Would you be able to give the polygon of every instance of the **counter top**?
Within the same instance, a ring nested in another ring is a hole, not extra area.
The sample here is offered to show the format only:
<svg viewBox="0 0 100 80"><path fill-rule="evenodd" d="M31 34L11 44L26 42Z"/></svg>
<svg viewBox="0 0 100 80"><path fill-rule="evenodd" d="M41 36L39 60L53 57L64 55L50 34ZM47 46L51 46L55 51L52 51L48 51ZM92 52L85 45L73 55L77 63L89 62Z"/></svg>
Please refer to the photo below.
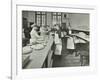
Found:
<svg viewBox="0 0 100 80"><path fill-rule="evenodd" d="M52 35L49 39L47 44L44 49L40 50L33 50L30 56L30 61L25 68L25 69L29 69L40 68L42 67L45 60L50 50L53 43L53 38Z"/></svg>

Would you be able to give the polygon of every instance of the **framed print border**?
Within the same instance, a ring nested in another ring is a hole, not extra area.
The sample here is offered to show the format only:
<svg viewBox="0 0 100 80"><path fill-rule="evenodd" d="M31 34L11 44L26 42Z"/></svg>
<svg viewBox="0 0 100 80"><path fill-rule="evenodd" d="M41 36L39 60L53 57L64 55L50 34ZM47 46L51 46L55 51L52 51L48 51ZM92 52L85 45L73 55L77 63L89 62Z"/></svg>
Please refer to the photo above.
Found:
<svg viewBox="0 0 100 80"><path fill-rule="evenodd" d="M58 73L61 71L68 70L68 72L64 71L66 72L61 72L62 73L64 74L70 72L70 71L74 73L75 73L75 72L71 71L75 69L78 70L86 69L85 71L82 72L84 73L86 73L86 71L87 70L90 69L90 70L90 73L92 69L94 73L95 72L98 71L93 69L94 67L92 68L91 69L87 67L76 69L77 68L67 68L69 69L63 68L55 69L56 70L57 72L54 71L53 73L53 71L54 69L46 69L43 70L45 74L42 75L41 71L42 73L42 70L41 69L31 70L32 69L27 70L23 70L19 69L19 64L21 63L19 63L21 58L19 58L19 47L20 47L19 43L20 43L19 41L21 36L19 38L19 33L21 34L19 28L21 29L20 27L21 25L19 24L23 21L21 21L21 16L19 16L22 10L25 10L23 9L28 10L26 9L32 10L33 7L36 7L35 11L37 8L42 8L38 10L44 11L43 10L45 11L46 10L48 9L42 9L45 8L50 8L52 9L47 11L52 11L56 9L58 9L58 10L55 11L59 11L59 9L61 9L67 10L67 8L69 12L70 9L77 10L77 11L80 10L80 12L88 10L86 11L95 17L92 18L95 19L96 19L95 13L96 15L96 9L92 7L90 8L91 7L87 8L81 7L62 6L63 5L59 6L57 6L51 5L50 7L50 3L48 6L44 5L45 6L41 5L36 5L32 4L34 5L26 4L12 4L13 9L12 10L12 18L11 16L12 20L12 34L11 32L12 36L12 51L11 55L12 59L12 62L11 67L12 65L11 69L12 68L11 70L12 80L18 79L22 77L23 80L24 80L25 75L29 76L28 77L30 76L28 75L32 76L33 72L34 71L37 75L40 71L41 76L40 77L45 76L46 73L49 74L52 76L54 75L55 76L55 73ZM91 29L91 31L93 31L91 34L90 37L92 37L91 40L93 40L92 44L94 41L93 36L95 36L96 31L94 31L93 32L94 26L95 24L96 26L96 22L95 22L91 24L93 24L93 25ZM79 71L77 72L76 73L79 75L81 72ZM93 65L95 68L98 66ZM27 73L25 72L29 73L29 75L25 74ZM36 78L40 76L38 76L36 75ZM94 20L91 20L92 23ZM32 72L31 75L30 75L30 72ZM71 72L69 75L70 77ZM95 52L95 51L96 50L92 51ZM95 58L93 57L92 57L93 59ZM30 8L25 8L28 7ZM74 12L76 11L71 11ZM96 58L96 53L95 56ZM94 46L96 46L95 44ZM93 48L92 46L91 48ZM53 75L51 75L52 73Z"/></svg>

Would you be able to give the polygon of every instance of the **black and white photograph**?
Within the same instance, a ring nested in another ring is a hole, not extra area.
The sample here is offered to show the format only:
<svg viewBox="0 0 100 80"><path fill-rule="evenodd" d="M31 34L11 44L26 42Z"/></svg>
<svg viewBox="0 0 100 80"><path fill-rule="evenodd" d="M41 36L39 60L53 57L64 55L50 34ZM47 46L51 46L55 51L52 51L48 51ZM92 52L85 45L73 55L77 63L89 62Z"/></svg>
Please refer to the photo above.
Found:
<svg viewBox="0 0 100 80"><path fill-rule="evenodd" d="M0 16L1 24L0 22L1 30L1 40L0 38L1 46L0 51L1 55L0 59L1 63L0 70L0 80L100 80L100 21L100 0L1 0L0 5L1 11Z"/></svg>
<svg viewBox="0 0 100 80"><path fill-rule="evenodd" d="M21 16L22 22L22 69L27 69L46 68L50 68L75 67L79 67L90 66L90 45L89 47L90 39L90 14L88 13L83 13L65 12L59 12L41 11L22 10L22 18Z"/></svg>
<svg viewBox="0 0 100 80"><path fill-rule="evenodd" d="M13 6L12 11L12 62L12 80L28 80L26 79L35 80L39 80L44 79L42 80L48 79L52 80L52 78L59 80L64 79L64 77L69 80L81 80L89 79L91 80L96 78L93 78L93 74L97 74L97 67L98 57L100 57L96 54L98 53L97 48L97 41L95 40L98 40L96 28L97 24L97 10L94 6L84 5L80 5L60 4L51 4L26 2L16 2L11 6Z"/></svg>

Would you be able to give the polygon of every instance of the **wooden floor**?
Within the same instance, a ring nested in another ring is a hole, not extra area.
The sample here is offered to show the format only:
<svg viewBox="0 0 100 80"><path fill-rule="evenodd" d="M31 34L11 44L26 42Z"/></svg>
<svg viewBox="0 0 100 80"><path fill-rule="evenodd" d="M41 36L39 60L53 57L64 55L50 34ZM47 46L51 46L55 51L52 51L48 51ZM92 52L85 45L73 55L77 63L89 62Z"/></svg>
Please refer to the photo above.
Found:
<svg viewBox="0 0 100 80"><path fill-rule="evenodd" d="M60 56L55 55L54 58L53 67L70 67L81 66L80 59L80 54L79 56L75 56L75 53L71 54L64 54Z"/></svg>

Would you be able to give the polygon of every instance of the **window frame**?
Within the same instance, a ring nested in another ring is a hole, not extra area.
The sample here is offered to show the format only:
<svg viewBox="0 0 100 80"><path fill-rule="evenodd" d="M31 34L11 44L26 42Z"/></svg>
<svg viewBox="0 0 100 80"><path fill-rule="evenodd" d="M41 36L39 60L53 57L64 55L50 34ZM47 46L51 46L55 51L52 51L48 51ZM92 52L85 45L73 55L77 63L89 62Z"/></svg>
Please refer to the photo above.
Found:
<svg viewBox="0 0 100 80"><path fill-rule="evenodd" d="M53 20L54 18L53 17L56 16L56 24L58 24L58 18L60 15L61 19L61 23L59 23L61 26L62 20L62 13L60 12L53 12L52 14L52 21L55 21ZM55 13L57 14L54 14ZM59 15L59 13L60 13L60 14Z"/></svg>
<svg viewBox="0 0 100 80"><path fill-rule="evenodd" d="M43 26L43 22L42 23L43 20L42 18L44 15L45 19L45 24L44 25L47 25L47 12L43 12L37 11L35 13L35 21L36 25ZM37 17L39 14L40 16L40 25L38 24ZM40 12L40 14L37 13Z"/></svg>

